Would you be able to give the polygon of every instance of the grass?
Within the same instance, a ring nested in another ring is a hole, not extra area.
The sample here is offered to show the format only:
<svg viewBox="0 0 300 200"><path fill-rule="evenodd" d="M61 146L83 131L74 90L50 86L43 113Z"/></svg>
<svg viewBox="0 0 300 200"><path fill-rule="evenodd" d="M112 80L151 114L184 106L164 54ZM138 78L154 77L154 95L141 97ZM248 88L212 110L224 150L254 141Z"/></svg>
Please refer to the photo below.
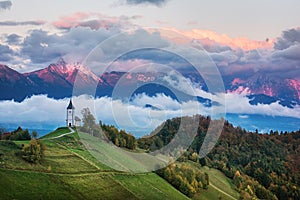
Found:
<svg viewBox="0 0 300 200"><path fill-rule="evenodd" d="M71 132L70 131L68 127L62 127L58 128L54 131L48 134L41 137L40 139L50 139L61 135L67 133Z"/></svg>
<svg viewBox="0 0 300 200"><path fill-rule="evenodd" d="M157 165L162 165L169 160L167 160L162 157L159 158L143 153L130 152L120 148L117 148L109 143L100 139L96 138L84 133L79 133L80 138L82 143L83 143L87 146L89 151L96 159L101 161L104 165L110 166L117 170L122 171L133 172L131 171L138 172L142 172L149 171L149 169L153 169L157 167Z"/></svg>
<svg viewBox="0 0 300 200"><path fill-rule="evenodd" d="M65 133L67 129L59 129L51 133L51 136L46 136L42 138L49 138L43 141L47 147L44 160L39 164L31 164L23 160L20 155L21 145L29 141L22 142L0 141L0 199L72 199L167 199L188 199L186 197L161 178L154 173L140 174L135 174L120 172L111 169L98 161L87 151L78 138L77 132L57 139L49 139Z"/></svg>
<svg viewBox="0 0 300 200"><path fill-rule="evenodd" d="M9 199L126 199L124 198L133 199L138 199L128 191L124 187L107 175L101 175L97 174L76 176L51 174L36 172L18 171L6 170L0 169L0 175L1 179L0 184L1 198L2 200Z"/></svg>
<svg viewBox="0 0 300 200"><path fill-rule="evenodd" d="M233 184L231 179L227 178L222 172L216 169L205 167L201 167L201 170L207 173L208 173L210 183L212 184L223 191L239 200L239 194L234 188L234 184Z"/></svg>
<svg viewBox="0 0 300 200"><path fill-rule="evenodd" d="M62 199L67 196L71 199L76 199L76 194L71 194L67 185L63 184L60 180L49 174L33 172L19 171L8 170L0 169L0 175L1 179L0 184L1 195L1 199L5 200L6 199Z"/></svg>
<svg viewBox="0 0 300 200"><path fill-rule="evenodd" d="M92 163L97 166L97 168L101 170L102 171L116 171L107 166L102 163L92 155L91 155L90 151L87 151L85 147L81 142L79 139L78 133L76 131L75 133L53 140L57 144L58 144L69 151L86 160Z"/></svg>
<svg viewBox="0 0 300 200"><path fill-rule="evenodd" d="M207 167L206 166L202 167L200 165L193 162L187 162L190 166L199 168L202 172L206 172L209 176L209 181L210 185L209 185L207 190L203 190L200 194L195 195L193 199L202 200L218 199L221 198L225 200L239 199L239 193L234 189L234 185L231 179L227 178L222 172L216 169L211 168Z"/></svg>
<svg viewBox="0 0 300 200"><path fill-rule="evenodd" d="M115 181L111 175L105 174L87 174L89 175L73 176L64 176L60 178L64 181L63 182L67 183L71 191L76 191L76 193L81 194L80 200L81 199L139 199L137 197L121 185L116 181Z"/></svg>
<svg viewBox="0 0 300 200"><path fill-rule="evenodd" d="M47 169L43 166L39 165L34 165L29 163L25 161L21 158L21 144L23 144L19 142L16 144L15 142L9 141L0 141L0 168L4 168L13 169L41 171L45 171ZM29 141L26 141L23 143L27 143Z"/></svg>
<svg viewBox="0 0 300 200"><path fill-rule="evenodd" d="M216 200L220 199L225 200L233 200L233 199L225 195L219 191L212 187L210 187L206 190L201 191L201 193L195 195L193 199L196 200L210 200L214 199Z"/></svg>
<svg viewBox="0 0 300 200"><path fill-rule="evenodd" d="M153 173L148 173L144 174L132 175L129 174L115 175L114 178L115 179L121 183L124 187L133 193L140 199L170 199L174 200L179 199L188 199L187 197L180 193L174 188L169 185L164 179L162 179L157 175Z"/></svg>
<svg viewBox="0 0 300 200"><path fill-rule="evenodd" d="M20 153L22 144L28 143L28 141L0 141L0 199L89 199L189 199L173 187L163 179L153 173L143 173L137 174L122 172L118 171L107 166L106 164L115 164L122 169L132 168L143 171L150 163L155 164L151 157L147 157L139 161L133 156L122 150L117 149L105 142L99 142L89 135L82 133L75 133L59 138L54 139L52 138L69 132L69 128L61 128L41 138L47 147L44 160L39 164L30 164L22 159ZM220 196L223 199L233 199L218 190L219 189L238 199L240 195L235 191L231 180L227 178L218 170L205 167L200 167L200 165L192 162L187 162L190 166L199 168L200 170L209 174L210 185L207 190L203 190L200 194L195 195L193 199L218 199ZM85 148L84 142L88 142L89 151Z"/></svg>

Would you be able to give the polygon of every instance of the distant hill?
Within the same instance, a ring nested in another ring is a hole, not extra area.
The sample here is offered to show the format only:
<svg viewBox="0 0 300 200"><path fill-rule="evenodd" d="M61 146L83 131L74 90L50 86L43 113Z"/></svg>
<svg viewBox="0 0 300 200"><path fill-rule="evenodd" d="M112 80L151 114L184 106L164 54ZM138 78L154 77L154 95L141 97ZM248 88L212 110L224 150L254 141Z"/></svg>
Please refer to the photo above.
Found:
<svg viewBox="0 0 300 200"><path fill-rule="evenodd" d="M295 132L287 133L279 133L276 131L271 131L270 134L261 134L248 132L240 127L235 127L227 121L226 121L221 135L217 143L211 152L204 158L199 161L201 166L208 166L220 170L228 177L235 181L235 186L240 193L244 196L251 195L260 199L268 199L272 197L272 199L300 199L300 130ZM181 118L175 118L171 120L168 120L149 136L138 140L139 147L152 151L156 150L169 143L175 136L180 125ZM189 160L194 152L198 153L201 147L207 132L208 127L211 120L209 117L198 116L200 120L197 134L190 148L180 159L182 161ZM185 123L183 130L189 130L189 124Z"/></svg>

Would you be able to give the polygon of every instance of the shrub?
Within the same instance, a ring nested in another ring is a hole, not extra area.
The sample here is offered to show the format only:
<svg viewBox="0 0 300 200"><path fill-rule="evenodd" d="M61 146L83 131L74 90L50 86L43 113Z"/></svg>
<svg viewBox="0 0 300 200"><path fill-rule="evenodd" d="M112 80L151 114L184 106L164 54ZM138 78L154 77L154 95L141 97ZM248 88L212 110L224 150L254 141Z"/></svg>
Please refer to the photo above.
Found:
<svg viewBox="0 0 300 200"><path fill-rule="evenodd" d="M33 163L40 163L42 159L44 156L44 152L46 148L44 144L38 139L32 139L29 144L24 145L22 149L22 158L27 161Z"/></svg>

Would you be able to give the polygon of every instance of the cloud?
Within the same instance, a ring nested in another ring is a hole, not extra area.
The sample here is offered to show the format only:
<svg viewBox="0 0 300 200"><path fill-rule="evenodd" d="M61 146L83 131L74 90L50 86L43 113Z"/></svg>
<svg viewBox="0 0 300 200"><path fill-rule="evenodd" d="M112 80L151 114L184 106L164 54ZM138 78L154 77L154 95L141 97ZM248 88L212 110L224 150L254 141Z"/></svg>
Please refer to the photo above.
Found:
<svg viewBox="0 0 300 200"><path fill-rule="evenodd" d="M3 45L0 44L0 61L4 62L9 61L12 57L14 52L13 51L9 46Z"/></svg>
<svg viewBox="0 0 300 200"><path fill-rule="evenodd" d="M135 5L146 4L150 5L161 6L165 4L168 0L126 0L126 3L130 5Z"/></svg>
<svg viewBox="0 0 300 200"><path fill-rule="evenodd" d="M84 57L99 43L114 33L110 31L101 29L101 30L94 31L89 28L79 27L77 28L71 29L64 33L60 35L56 34L51 34L48 32L40 30L35 30L31 31L29 35L25 37L24 41L21 45L21 54L27 57L34 63L45 63L55 62L58 58L63 56L68 56L69 59L73 59L72 62L81 62ZM71 54L74 56L69 56L67 55Z"/></svg>
<svg viewBox="0 0 300 200"><path fill-rule="evenodd" d="M130 102L124 102L120 100L106 97L98 98L94 100L87 96L73 97L73 102L75 106L76 115L81 118L80 110L88 106L98 120L100 120L107 124L112 124L116 125L120 128L130 131L139 136L150 133L155 128L165 120L175 117L198 114L207 115L211 114L211 108L208 108L194 101L179 102L168 97L162 94L157 94L156 96L150 97L144 94L139 94ZM49 124L53 126L65 126L66 109L69 99L54 100L43 95L38 95L27 99L20 103L12 101L0 101L0 108L2 112L0 114L0 123L3 124L7 123L22 124L31 122L33 124ZM226 99L227 103L226 108L228 113L234 113L243 116L247 114L257 114L273 116L286 116L300 118L300 106L293 109L282 106L276 102L269 105L261 105L263 104L253 105L249 104L249 99L245 96L238 94L226 94ZM144 105L149 104L161 109L152 109ZM241 117L246 121L246 117ZM15 112L19 112L17 116ZM239 102L238 104L232 102Z"/></svg>
<svg viewBox="0 0 300 200"><path fill-rule="evenodd" d="M137 30L132 32L128 32L120 35L120 29L103 29L93 30L88 27L75 27L67 30L59 34L49 32L41 30L33 30L22 40L23 42L18 45L20 58L16 61L24 60L22 61L29 60L28 65L39 64L39 67L45 67L49 64L57 61L60 57L64 57L69 63L82 62L90 52L93 49L100 43L113 36L118 36L118 41L105 41L99 50L103 57L101 57L104 61L116 59L116 56L127 49L131 49L132 50L154 45L160 47L169 46L168 42L160 37L159 33L150 33L142 29ZM13 35L6 38L7 43L12 42L13 39L17 39L17 35ZM98 69L106 63L95 63L95 67ZM99 61L99 54L97 54L95 58L95 62ZM89 66L94 70L93 65ZM94 60L90 56L89 59ZM13 60L10 62L14 62L17 60Z"/></svg>
<svg viewBox="0 0 300 200"><path fill-rule="evenodd" d="M93 30L97 30L101 28L106 29L119 29L126 26L127 27L132 26L131 20L133 20L139 18L139 16L134 16L130 17L124 16L117 17L107 16L97 13L89 13L79 12L73 14L61 17L60 19L52 23L56 28L63 29L70 29L76 27L88 27L92 29Z"/></svg>
<svg viewBox="0 0 300 200"><path fill-rule="evenodd" d="M291 29L284 31L283 31L282 35L279 39L278 37L277 40L274 45L274 49L279 50L283 50L295 45L299 45L300 43L300 27L298 28Z"/></svg>
<svg viewBox="0 0 300 200"><path fill-rule="evenodd" d="M300 44L297 44L290 46L287 48L280 50L276 51L273 53L273 57L281 58L286 59L294 60L298 61L299 64L300 62Z"/></svg>
<svg viewBox="0 0 300 200"><path fill-rule="evenodd" d="M229 66L231 64L237 62L240 57L233 51L227 50L229 51L225 51L217 53L211 53L209 54L213 60L213 61L217 63L218 66Z"/></svg>
<svg viewBox="0 0 300 200"><path fill-rule="evenodd" d="M12 5L12 2L10 1L0 1L0 10L3 10L10 9Z"/></svg>
<svg viewBox="0 0 300 200"><path fill-rule="evenodd" d="M44 122L50 122L55 123L64 122L65 114L65 108L67 104L68 100L67 99L61 100L55 100L42 95L40 96L33 96L27 99L20 103L12 101L1 101L0 104L1 110L3 110L0 115L1 122L11 123L26 122L37 122L35 123ZM13 117L15 111L19 114Z"/></svg>
<svg viewBox="0 0 300 200"><path fill-rule="evenodd" d="M274 39L270 39L267 41L257 41L249 39L244 37L232 38L229 36L225 34L219 34L213 31L207 30L203 30L195 29L191 31L180 31L182 34L200 41L205 42L210 42L212 45L214 41L215 42L220 45L223 46L227 46L233 49L241 48L242 49L246 51L256 49L270 49L273 47Z"/></svg>
<svg viewBox="0 0 300 200"><path fill-rule="evenodd" d="M7 43L1 44L8 46L13 52L2 46L2 51L6 53L1 59L12 63L15 67L18 63L26 68L27 64L31 69L35 65L39 67L45 67L49 64L56 61L60 57L65 57L70 62L81 62L89 53L93 49L101 42L105 41L101 46L97 55L95 53L94 58L89 57L92 61L90 62L92 70L99 69L109 63L105 62L115 60L119 54L127 50L126 55L114 62L115 69L122 70L122 64L125 70L135 64L143 64L151 62L171 66L177 69L184 70L188 68L188 63L179 57L163 51L147 49L142 50L142 48L152 47L163 48L168 48L172 51L171 47L182 44L176 35L168 34L170 32L163 30L159 30L139 29L121 34L124 27L133 25L130 22L136 17L111 17L102 15L98 13L74 13L74 14L63 17L53 23L57 27L64 30L57 34L41 30L31 30L24 39L13 34L1 39ZM300 59L298 55L299 49L299 29L293 29L283 32L282 37L277 40L273 47L273 40L265 41L255 41L245 38L231 38L224 34L219 34L215 32L202 30L182 31L174 31L187 37L186 43L194 43L202 47L198 49L204 53L203 48L206 52L206 57L210 57L215 63L223 75L248 75L249 77L260 71L264 73L269 73L273 76L278 76L284 79L289 78L294 78L299 71ZM113 36L116 36L117 41L105 40ZM15 22L10 25L17 24L20 22ZM8 56L11 52L12 56ZM297 73L290 73L294 71Z"/></svg>
<svg viewBox="0 0 300 200"><path fill-rule="evenodd" d="M21 53L26 56L28 56L33 63L42 63L51 61L56 58L60 57L61 55L67 53L69 49L65 49L62 53L63 48L58 48L59 46L63 46L67 45L59 42L63 42L62 38L55 34L53 35L49 35L46 31L38 30L34 30L30 32L32 33L28 36L24 39L24 43L22 45Z"/></svg>
<svg viewBox="0 0 300 200"><path fill-rule="evenodd" d="M36 26L43 25L47 22L40 20L36 20L38 21L18 21L20 22L16 21L0 21L0 26L26 26L30 25L31 26Z"/></svg>
<svg viewBox="0 0 300 200"><path fill-rule="evenodd" d="M287 67L292 66L299 66L300 64L300 28L294 28L296 29L291 29L283 32L281 37L277 39L276 43L274 44L274 48L275 50L272 55L272 59L273 58L275 62Z"/></svg>
<svg viewBox="0 0 300 200"><path fill-rule="evenodd" d="M300 108L298 105L297 107L293 109L280 105L279 102L275 102L269 105L265 104L251 105L249 102L249 100L246 95L233 93L229 93L225 94L227 104L226 105L226 111L227 113L246 114L256 114L274 116L280 116L291 117L300 118ZM238 102L240 103L235 103Z"/></svg>
<svg viewBox="0 0 300 200"><path fill-rule="evenodd" d="M9 44L16 44L14 45L20 44L21 40L21 36L20 36L16 34L11 34L6 37L6 42Z"/></svg>

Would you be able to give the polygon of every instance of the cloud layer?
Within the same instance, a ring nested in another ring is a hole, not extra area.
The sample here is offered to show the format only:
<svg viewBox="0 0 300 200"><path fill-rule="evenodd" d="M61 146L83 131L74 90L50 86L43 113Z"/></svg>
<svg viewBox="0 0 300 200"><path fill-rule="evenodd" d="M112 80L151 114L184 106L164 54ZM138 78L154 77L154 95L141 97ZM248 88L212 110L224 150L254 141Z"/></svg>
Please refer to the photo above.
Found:
<svg viewBox="0 0 300 200"><path fill-rule="evenodd" d="M102 120L104 123L117 125L119 128L128 130L140 136L150 132L165 120L175 117L198 114L207 115L211 114L211 108L206 107L194 101L189 101L180 103L162 94L158 94L152 98L144 94L136 96L131 102L124 102L120 100L103 97L94 100L86 96L82 96L73 98L73 102L76 110L76 114L81 118L80 110L88 106L98 120ZM55 100L42 95L40 96L34 96L20 103L12 101L0 101L0 107L1 111L0 116L0 123L12 123L21 124L27 122L33 122L39 124L48 123L60 126L64 126L66 111L69 99ZM226 113L245 114L257 114L273 116L286 116L300 118L300 106L293 109L282 106L276 102L269 105L250 105L248 97L237 94L226 94L226 99L227 103L226 108ZM144 106L147 104L160 109L155 109ZM240 102L239 104L229 102Z"/></svg>
<svg viewBox="0 0 300 200"><path fill-rule="evenodd" d="M16 21L0 21L0 26L26 26L28 25L37 26L45 24L47 22L40 20L36 20L38 21L18 21L20 22Z"/></svg>
<svg viewBox="0 0 300 200"><path fill-rule="evenodd" d="M131 20L133 20L139 18L139 16L135 16L129 17L126 16L114 17L103 15L99 13L89 13L79 12L71 15L64 16L60 18L56 21L52 23L56 28L61 29L70 29L76 27L88 27L92 29L93 30L97 30L101 28L106 29L120 29L125 26L127 26L127 27L132 25Z"/></svg>
<svg viewBox="0 0 300 200"><path fill-rule="evenodd" d="M12 5L12 2L10 1L0 1L0 10L1 10L4 9L2 10L10 9Z"/></svg>
<svg viewBox="0 0 300 200"><path fill-rule="evenodd" d="M165 34L165 30L151 31L149 29L137 28L137 31L128 32L124 34L123 41L119 41L117 45L113 44L109 44L104 50L104 55L113 58L116 54L129 46L133 48L143 46L154 44L158 47L171 47L171 45L191 42L199 46L201 51L206 51L207 55L214 61L223 75L244 74L253 74L257 72L269 73L273 76L278 76L284 79L300 79L300 57L299 53L300 45L300 29L296 28L284 31L281 36L276 39L271 38L261 41L256 41L245 38L232 38L227 35L205 30L200 30L182 31L171 29L181 36L179 38L174 36ZM21 71L28 71L35 67L43 68L62 57L66 57L68 61L75 62L81 62L95 46L109 38L114 37L118 34L129 28L136 28L133 21L140 16L108 16L98 13L75 13L64 16L53 22L35 21L23 21L19 22L7 21L0 22L0 26L41 25L50 24L61 31L54 33L40 29L32 30L23 38L15 34L7 35L2 35L2 41L0 49L3 55L0 58L0 62ZM123 68L126 69L128 63L138 62L143 63L152 62L167 65L181 64L171 56L156 52L144 52L140 51L127 57ZM128 1L132 4L149 3L160 5L167 1ZM118 63L118 69L122 69L122 63Z"/></svg>
<svg viewBox="0 0 300 200"><path fill-rule="evenodd" d="M126 3L130 5L134 5L145 4L150 4L158 6L161 6L167 2L169 0L126 0Z"/></svg>

